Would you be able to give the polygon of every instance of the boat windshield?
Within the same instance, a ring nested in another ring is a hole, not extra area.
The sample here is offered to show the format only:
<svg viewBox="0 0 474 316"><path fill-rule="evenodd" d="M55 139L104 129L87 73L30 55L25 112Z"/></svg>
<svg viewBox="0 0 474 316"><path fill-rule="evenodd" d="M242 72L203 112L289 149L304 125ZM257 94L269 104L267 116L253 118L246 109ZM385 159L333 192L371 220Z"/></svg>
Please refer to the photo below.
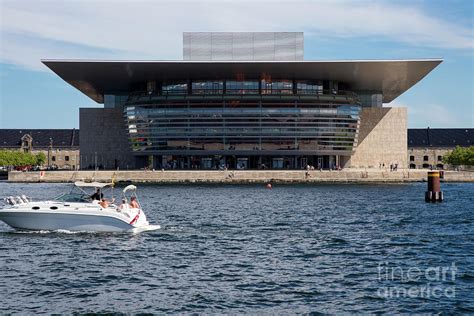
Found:
<svg viewBox="0 0 474 316"><path fill-rule="evenodd" d="M63 194L55 198L56 201L65 202L78 202L87 203L91 202L91 197L85 194L79 193L65 193L67 194Z"/></svg>

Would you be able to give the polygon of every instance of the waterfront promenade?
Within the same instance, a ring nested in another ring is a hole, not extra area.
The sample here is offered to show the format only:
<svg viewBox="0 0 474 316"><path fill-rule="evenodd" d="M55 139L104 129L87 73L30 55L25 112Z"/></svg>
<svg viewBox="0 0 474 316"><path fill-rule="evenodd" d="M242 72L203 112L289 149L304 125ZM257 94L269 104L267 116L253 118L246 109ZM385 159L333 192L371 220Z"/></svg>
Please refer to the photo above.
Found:
<svg viewBox="0 0 474 316"><path fill-rule="evenodd" d="M391 172L387 170L373 169L347 169L339 171L317 170L308 172L304 170L224 170L220 171L214 170L166 170L146 171L142 170L126 171L55 171L33 172L9 172L8 182L30 182L65 183L77 181L122 182L153 183L227 183L231 184L258 183L266 183L270 182L279 183L346 183L350 182L371 183L389 183L418 182L427 179L427 169L408 170L408 169ZM462 171L444 171L444 178L445 182L474 182L474 172Z"/></svg>

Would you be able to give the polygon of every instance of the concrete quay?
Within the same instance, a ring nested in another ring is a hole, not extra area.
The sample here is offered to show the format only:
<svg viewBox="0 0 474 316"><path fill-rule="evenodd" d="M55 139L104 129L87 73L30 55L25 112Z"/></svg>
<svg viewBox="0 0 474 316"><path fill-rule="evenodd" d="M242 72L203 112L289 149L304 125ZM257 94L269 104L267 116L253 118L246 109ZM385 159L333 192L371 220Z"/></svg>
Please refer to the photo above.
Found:
<svg viewBox="0 0 474 316"><path fill-rule="evenodd" d="M8 174L8 182L14 182L33 183L37 182L58 183L70 183L76 181L123 182L146 183L161 183L165 184L178 183L223 183L234 184L257 183L352 183L391 183L418 182L426 180L428 170L410 170L406 169L392 172L378 169L354 169L350 168L339 171L312 171L308 173L304 170L225 170L220 171L214 170L166 170L146 171L142 170L126 171L55 171L33 172L21 172L13 171ZM444 182L474 182L474 172L462 171L444 171Z"/></svg>

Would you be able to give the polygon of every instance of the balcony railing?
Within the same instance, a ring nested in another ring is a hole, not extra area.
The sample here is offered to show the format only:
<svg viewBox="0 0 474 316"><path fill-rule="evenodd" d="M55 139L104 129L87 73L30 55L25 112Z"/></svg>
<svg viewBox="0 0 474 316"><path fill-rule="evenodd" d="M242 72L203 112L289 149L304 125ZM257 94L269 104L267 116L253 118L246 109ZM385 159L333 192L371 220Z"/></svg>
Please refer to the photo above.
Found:
<svg viewBox="0 0 474 316"><path fill-rule="evenodd" d="M238 89L230 89L223 91L222 89L216 90L209 89L205 90L200 89L198 93L194 93L188 94L181 91L178 93L173 93L167 92L159 94L155 92L137 91L130 94L127 100L126 104L141 103L150 103L169 100L197 100L201 99L218 100L233 100L237 99L256 100L269 100L273 99L290 100L305 100L312 99L324 101L336 100L341 101L347 100L356 103L360 103L359 95L351 91L339 90L298 90L296 94L290 93L288 89L268 90L262 90L261 92L257 89L250 89L246 90Z"/></svg>

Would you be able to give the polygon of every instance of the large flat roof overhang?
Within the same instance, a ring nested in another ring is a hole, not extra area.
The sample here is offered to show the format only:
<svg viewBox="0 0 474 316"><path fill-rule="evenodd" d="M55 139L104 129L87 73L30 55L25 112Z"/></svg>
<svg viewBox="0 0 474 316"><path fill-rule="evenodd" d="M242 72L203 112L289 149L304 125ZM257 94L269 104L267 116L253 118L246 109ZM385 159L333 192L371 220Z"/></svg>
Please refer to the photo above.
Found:
<svg viewBox="0 0 474 316"><path fill-rule="evenodd" d="M221 79L257 79L269 77L273 79L332 80L348 83L353 91L381 91L383 95L383 103L389 103L414 85L441 63L443 59L414 59L412 60L359 60L327 61L112 61L90 60L42 60L42 62L60 77L98 103L103 103L103 94L128 93L134 84L151 80L170 81L188 79L192 80Z"/></svg>

